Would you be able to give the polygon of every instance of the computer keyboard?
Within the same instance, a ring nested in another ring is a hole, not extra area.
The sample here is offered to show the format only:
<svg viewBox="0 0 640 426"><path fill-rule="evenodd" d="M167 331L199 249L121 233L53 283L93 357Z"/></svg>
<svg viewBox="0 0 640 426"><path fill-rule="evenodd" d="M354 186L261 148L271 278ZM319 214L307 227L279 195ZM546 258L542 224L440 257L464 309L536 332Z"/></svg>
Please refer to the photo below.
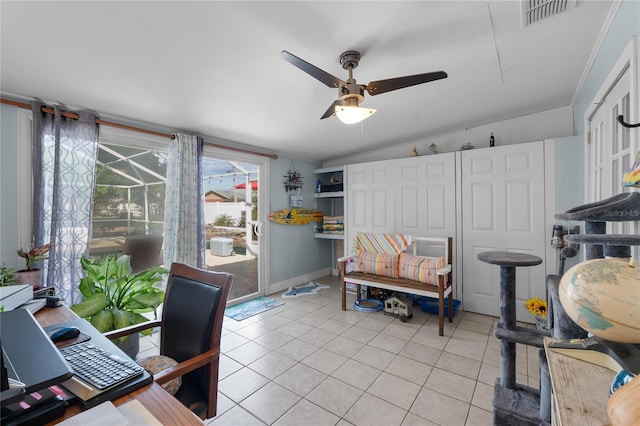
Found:
<svg viewBox="0 0 640 426"><path fill-rule="evenodd" d="M72 368L75 375L100 391L124 382L142 374L144 369L136 363L118 356L110 353L88 342L84 342L58 349Z"/></svg>

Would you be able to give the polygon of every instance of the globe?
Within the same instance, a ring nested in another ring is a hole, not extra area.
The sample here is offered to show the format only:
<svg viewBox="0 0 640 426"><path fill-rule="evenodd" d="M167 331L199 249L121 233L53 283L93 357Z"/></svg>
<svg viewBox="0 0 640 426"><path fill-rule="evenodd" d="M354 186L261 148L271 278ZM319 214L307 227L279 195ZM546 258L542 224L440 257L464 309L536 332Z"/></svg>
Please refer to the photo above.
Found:
<svg viewBox="0 0 640 426"><path fill-rule="evenodd" d="M625 343L640 343L640 269L632 265L625 259L595 259L586 261L574 266L565 273L560 281L559 294L561 304L570 318L581 327L596 336L609 341Z"/></svg>

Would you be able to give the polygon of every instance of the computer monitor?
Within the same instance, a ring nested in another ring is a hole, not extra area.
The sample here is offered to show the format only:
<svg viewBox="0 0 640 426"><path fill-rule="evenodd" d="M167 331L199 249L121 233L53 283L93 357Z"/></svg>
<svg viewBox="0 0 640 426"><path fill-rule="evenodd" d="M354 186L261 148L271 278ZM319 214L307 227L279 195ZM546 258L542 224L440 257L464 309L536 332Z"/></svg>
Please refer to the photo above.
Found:
<svg viewBox="0 0 640 426"><path fill-rule="evenodd" d="M28 309L17 309L12 311L0 313L0 338L2 357L2 371L0 401L0 406L4 407L22 398L26 395L53 385L58 384L74 375L72 369L62 357L54 344ZM25 386L16 388L10 386L9 378L21 383Z"/></svg>
<svg viewBox="0 0 640 426"><path fill-rule="evenodd" d="M1 338L0 341L0 393L9 389L7 368L5 367L4 358L5 358L4 353L2 349Z"/></svg>

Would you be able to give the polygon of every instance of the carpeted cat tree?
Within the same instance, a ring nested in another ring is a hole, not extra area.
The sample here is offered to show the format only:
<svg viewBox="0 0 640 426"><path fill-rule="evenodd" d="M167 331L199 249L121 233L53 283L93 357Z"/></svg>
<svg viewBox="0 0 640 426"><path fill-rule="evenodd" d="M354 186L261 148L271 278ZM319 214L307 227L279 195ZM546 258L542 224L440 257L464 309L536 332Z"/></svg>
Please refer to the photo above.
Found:
<svg viewBox="0 0 640 426"><path fill-rule="evenodd" d="M543 337L549 335L558 339L581 338L587 336L587 332L576 324L566 313L561 305L558 292L560 279L560 275L549 275L547 279L548 303L548 317L552 326L548 332L528 329L516 326L515 292L515 268L539 265L543 260L533 255L510 252L486 252L478 254L478 259L484 262L500 266L501 318L494 335L501 340L501 376L496 379L493 402L494 425L548 425L551 420L551 385L546 358L543 347ZM585 234L572 234L565 237L567 242L585 244L586 260L606 257L629 258L631 254L631 246L640 246L640 235L618 235L606 234L606 222L640 221L640 192L621 194L599 202L582 205L555 216L558 220L585 221ZM515 362L516 354L516 343L539 347L540 377L540 391L515 382L516 372Z"/></svg>

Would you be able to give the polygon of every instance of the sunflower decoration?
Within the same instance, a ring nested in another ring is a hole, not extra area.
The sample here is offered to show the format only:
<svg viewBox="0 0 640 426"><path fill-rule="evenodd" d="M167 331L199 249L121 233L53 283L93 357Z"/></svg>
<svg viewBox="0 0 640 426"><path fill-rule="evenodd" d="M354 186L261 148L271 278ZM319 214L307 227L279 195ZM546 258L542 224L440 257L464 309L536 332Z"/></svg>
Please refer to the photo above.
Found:
<svg viewBox="0 0 640 426"><path fill-rule="evenodd" d="M547 305L546 301L538 298L530 298L525 302L525 306L530 313L535 317L546 318L547 312Z"/></svg>
<svg viewBox="0 0 640 426"><path fill-rule="evenodd" d="M623 178L622 187L633 187L640 188L640 152L639 150L635 161L631 168L627 169L624 174Z"/></svg>

